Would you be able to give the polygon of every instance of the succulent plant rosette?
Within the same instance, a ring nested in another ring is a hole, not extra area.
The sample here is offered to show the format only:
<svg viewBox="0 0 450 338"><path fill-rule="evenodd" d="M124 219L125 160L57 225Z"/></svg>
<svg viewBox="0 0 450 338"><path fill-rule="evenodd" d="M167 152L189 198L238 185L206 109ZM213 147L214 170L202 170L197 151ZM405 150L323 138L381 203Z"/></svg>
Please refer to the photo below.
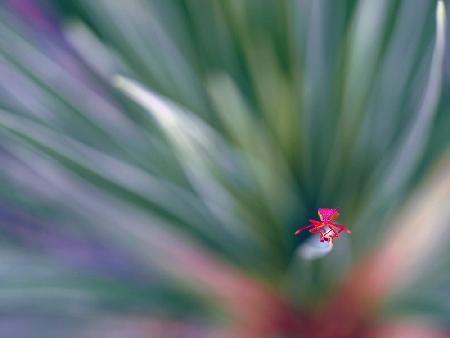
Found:
<svg viewBox="0 0 450 338"><path fill-rule="evenodd" d="M4 0L0 5L0 224L0 337L217 338L437 338L450 336L450 95L445 1L427 0L64 0Z"/></svg>

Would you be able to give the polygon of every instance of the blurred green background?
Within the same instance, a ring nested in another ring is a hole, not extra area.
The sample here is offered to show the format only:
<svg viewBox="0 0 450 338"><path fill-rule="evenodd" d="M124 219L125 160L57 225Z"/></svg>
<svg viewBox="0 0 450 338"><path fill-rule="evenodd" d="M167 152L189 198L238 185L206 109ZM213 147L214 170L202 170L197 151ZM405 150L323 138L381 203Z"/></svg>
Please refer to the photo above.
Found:
<svg viewBox="0 0 450 338"><path fill-rule="evenodd" d="M450 135L448 37L444 2L426 0L5 0L0 5L0 317L0 337L79 337L132 338L218 337L253 338L447 337L450 333ZM314 217L319 208L340 208L340 222L353 231L340 237L329 254L317 247L319 240L306 232L294 237L293 232ZM315 246L321 256L311 260L304 252Z"/></svg>

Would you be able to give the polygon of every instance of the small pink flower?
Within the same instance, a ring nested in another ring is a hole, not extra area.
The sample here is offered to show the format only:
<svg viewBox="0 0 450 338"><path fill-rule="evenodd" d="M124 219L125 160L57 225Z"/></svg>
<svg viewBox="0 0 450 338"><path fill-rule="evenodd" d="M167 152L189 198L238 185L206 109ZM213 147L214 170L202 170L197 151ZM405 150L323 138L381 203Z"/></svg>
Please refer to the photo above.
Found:
<svg viewBox="0 0 450 338"><path fill-rule="evenodd" d="M319 234L321 243L325 241L331 244L334 238L338 238L341 232L345 230L349 234L352 232L344 226L333 222L339 217L339 208L319 208L318 213L320 221L309 219L310 224L299 229L294 233L297 235L304 230L309 229L309 232L315 234Z"/></svg>

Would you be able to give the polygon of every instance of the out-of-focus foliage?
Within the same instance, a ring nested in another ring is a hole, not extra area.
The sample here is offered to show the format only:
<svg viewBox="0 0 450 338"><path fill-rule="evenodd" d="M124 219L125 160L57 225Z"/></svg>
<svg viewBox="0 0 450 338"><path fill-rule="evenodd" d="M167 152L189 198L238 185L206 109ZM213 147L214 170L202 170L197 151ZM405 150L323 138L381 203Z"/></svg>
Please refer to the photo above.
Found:
<svg viewBox="0 0 450 338"><path fill-rule="evenodd" d="M382 276L385 259L389 257L386 274L394 280L377 297L375 309L365 318L363 307L345 311L359 313L365 326L342 333L342 337L365 337L379 322L418 318L445 329L450 317L448 239L450 197L448 147L450 143L449 74L445 53L444 14L442 7L436 24L436 0L126 0L73 0L59 1L7 0L0 5L0 313L0 337L208 337L313 337L316 311L326 308L341 283L352 279L365 258L376 257L373 272ZM314 262L301 259L297 250L309 236L293 237L293 231L314 215L318 207L340 207L342 222L352 229L352 235L338 240L330 254ZM392 267L404 267L407 281L388 271Z"/></svg>

